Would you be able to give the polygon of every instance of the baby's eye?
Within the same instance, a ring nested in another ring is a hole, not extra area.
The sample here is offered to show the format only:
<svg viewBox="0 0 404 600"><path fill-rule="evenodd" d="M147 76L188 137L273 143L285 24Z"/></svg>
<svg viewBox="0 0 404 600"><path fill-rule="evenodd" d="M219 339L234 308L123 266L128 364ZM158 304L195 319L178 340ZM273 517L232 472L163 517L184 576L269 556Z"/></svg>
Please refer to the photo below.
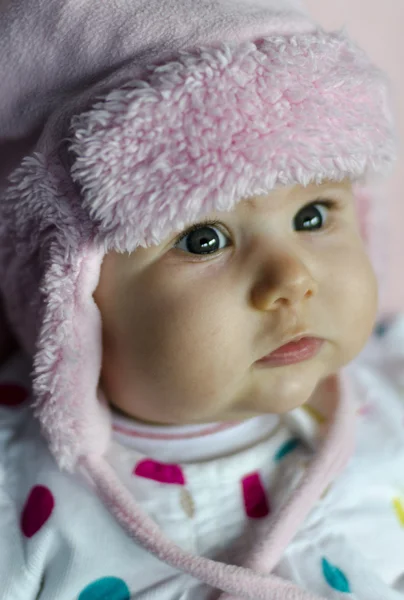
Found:
<svg viewBox="0 0 404 600"><path fill-rule="evenodd" d="M326 201L322 202L314 202L300 209L294 218L293 224L296 231L311 231L319 229L325 226L329 211L332 207L333 203L332 201Z"/></svg>
<svg viewBox="0 0 404 600"><path fill-rule="evenodd" d="M193 226L191 229L184 233L180 239L174 244L174 247L193 254L210 254L218 251L228 246L230 242L228 237L216 226L208 224L199 224Z"/></svg>

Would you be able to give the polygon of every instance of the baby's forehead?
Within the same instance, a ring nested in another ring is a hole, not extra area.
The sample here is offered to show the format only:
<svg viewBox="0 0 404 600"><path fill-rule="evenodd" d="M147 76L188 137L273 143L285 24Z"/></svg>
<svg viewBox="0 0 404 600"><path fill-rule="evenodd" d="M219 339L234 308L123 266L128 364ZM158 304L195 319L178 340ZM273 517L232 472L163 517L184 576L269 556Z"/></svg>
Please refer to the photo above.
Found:
<svg viewBox="0 0 404 600"><path fill-rule="evenodd" d="M199 223L221 221L234 225L250 218L270 218L271 213L296 210L304 205L317 200L336 199L349 199L353 197L352 184L348 179L339 182L327 180L319 184L311 183L305 186L299 184L287 186L280 186L265 194L248 197L239 201L229 211L212 211L172 232L159 244L141 247L136 250L137 255L142 255L145 251L151 254L158 254L160 248L164 248L178 236L190 227Z"/></svg>

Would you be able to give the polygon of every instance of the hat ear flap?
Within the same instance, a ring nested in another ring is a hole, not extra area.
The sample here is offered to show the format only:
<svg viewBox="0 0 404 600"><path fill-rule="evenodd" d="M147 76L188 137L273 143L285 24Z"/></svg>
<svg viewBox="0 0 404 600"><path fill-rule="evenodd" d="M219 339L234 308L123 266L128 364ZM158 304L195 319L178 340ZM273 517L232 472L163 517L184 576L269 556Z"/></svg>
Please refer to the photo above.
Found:
<svg viewBox="0 0 404 600"><path fill-rule="evenodd" d="M51 450L61 468L73 470L80 458L86 455L102 455L107 449L110 437L110 418L108 409L98 390L102 359L101 317L93 297L98 281L103 254L89 242L67 256L64 247L58 242L51 246L50 259L42 283L42 290L44 308L34 361L33 388L36 400L36 414L49 441Z"/></svg>
<svg viewBox="0 0 404 600"><path fill-rule="evenodd" d="M36 153L25 159L9 178L10 184L0 206L0 284L2 288L8 317L23 348L34 357L33 384L35 410L54 456L61 467L72 471L82 454L102 454L107 447L110 432L108 411L98 397L97 390L101 367L101 317L92 295L97 285L104 252L94 241L91 224L81 208L67 172L56 158Z"/></svg>

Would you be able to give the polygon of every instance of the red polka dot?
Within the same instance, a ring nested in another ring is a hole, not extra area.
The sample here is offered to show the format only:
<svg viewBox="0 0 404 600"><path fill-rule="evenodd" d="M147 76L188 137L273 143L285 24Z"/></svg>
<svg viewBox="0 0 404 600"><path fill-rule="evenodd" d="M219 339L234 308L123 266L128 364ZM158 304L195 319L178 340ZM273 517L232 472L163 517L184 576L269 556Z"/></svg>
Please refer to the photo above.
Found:
<svg viewBox="0 0 404 600"><path fill-rule="evenodd" d="M269 514L270 510L268 498L265 490L262 484L260 476L257 472L247 476L242 481L243 494L245 510L248 517L253 519L257 519L265 517Z"/></svg>
<svg viewBox="0 0 404 600"><path fill-rule="evenodd" d="M21 530L26 537L30 538L38 532L47 521L53 512L55 502L52 494L47 487L38 485L31 490L23 510L21 520Z"/></svg>
<svg viewBox="0 0 404 600"><path fill-rule="evenodd" d="M133 474L142 477L156 481L161 483L181 485L185 485L185 477L180 465L174 464L161 463L150 459L144 459L137 464L134 469Z"/></svg>
<svg viewBox="0 0 404 600"><path fill-rule="evenodd" d="M18 406L24 402L28 398L28 393L26 389L21 386L17 384L7 383L0 383L0 405L4 406L13 407Z"/></svg>

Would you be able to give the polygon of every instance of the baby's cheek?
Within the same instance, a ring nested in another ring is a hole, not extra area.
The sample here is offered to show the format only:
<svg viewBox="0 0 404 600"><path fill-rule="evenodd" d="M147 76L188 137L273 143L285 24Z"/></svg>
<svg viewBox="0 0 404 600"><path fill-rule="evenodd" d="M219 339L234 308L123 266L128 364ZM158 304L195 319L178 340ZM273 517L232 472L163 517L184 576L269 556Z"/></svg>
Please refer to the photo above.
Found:
<svg viewBox="0 0 404 600"><path fill-rule="evenodd" d="M367 342L372 332L376 318L378 302L378 291L376 277L367 255L364 253L357 256L356 262L352 256L350 266L348 270L345 299L342 308L344 314L346 343L346 362L352 360L363 348Z"/></svg>
<svg viewBox="0 0 404 600"><path fill-rule="evenodd" d="M229 304L221 306L218 298L214 307L204 302L185 304L156 319L152 326L154 343L147 353L147 364L143 355L144 372L149 374L150 385L154 388L156 402L160 394L164 398L165 406L178 418L209 418L214 416L219 404L228 396L234 393L232 386L237 386L237 381L250 365L245 358L246 337L242 331L242 319L234 318Z"/></svg>
<svg viewBox="0 0 404 600"><path fill-rule="evenodd" d="M184 394L197 394L201 390L210 395L219 383L220 375L226 367L231 339L231 331L227 332L226 327L213 319L211 315L197 311L183 311L174 315L155 325L155 343L153 356L154 362L154 374L162 381Z"/></svg>

